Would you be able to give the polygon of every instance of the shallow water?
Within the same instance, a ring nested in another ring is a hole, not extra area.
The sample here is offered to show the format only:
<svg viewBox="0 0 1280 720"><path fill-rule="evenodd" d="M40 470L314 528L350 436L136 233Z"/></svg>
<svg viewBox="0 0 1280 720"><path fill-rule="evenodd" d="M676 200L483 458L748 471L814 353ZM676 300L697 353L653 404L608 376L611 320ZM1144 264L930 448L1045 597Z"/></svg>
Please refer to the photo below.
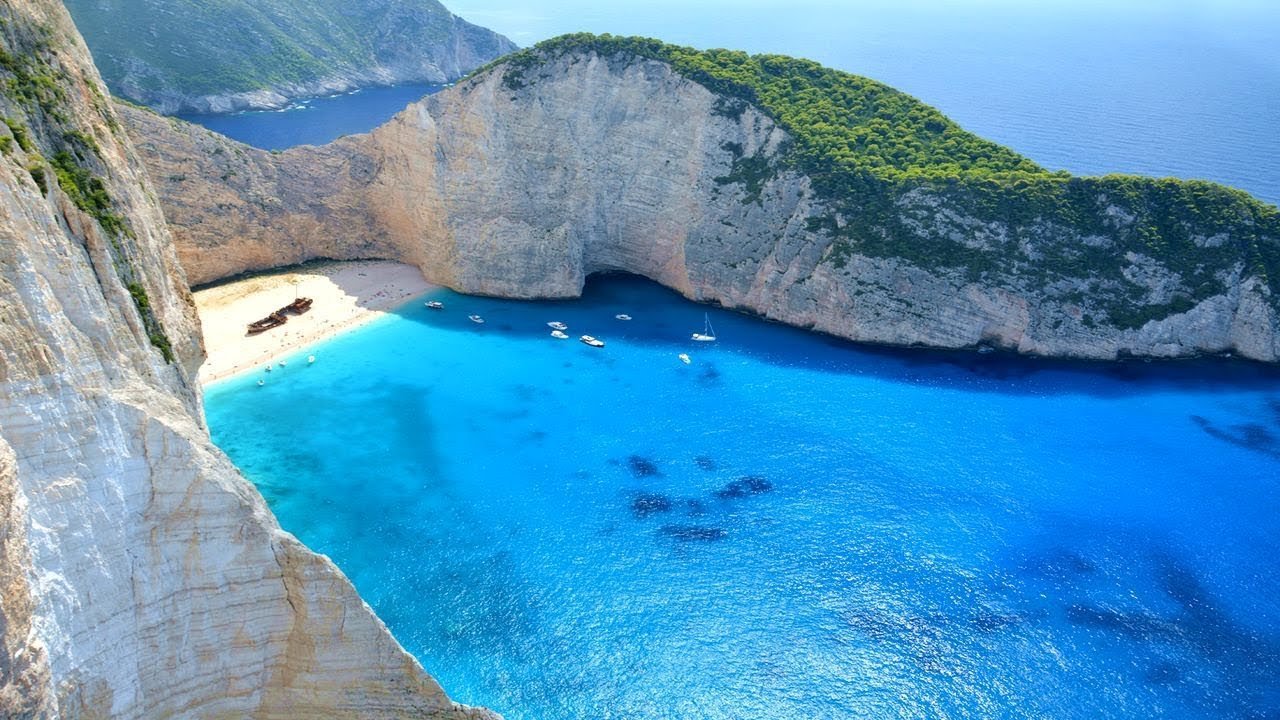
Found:
<svg viewBox="0 0 1280 720"><path fill-rule="evenodd" d="M991 356L870 350L723 311L709 312L720 342L690 343L706 310L642 280L593 280L582 301L527 303L438 294L447 309L433 312L420 305L292 357L288 367L215 385L205 396L213 438L260 488L284 527L336 561L401 641L458 701L494 707L513 720L571 718L1148 718L1269 717L1280 711L1280 583L1273 558L1280 547L1280 376L1243 363L1083 366ZM556 319L608 341L602 350L550 338L544 322Z"/></svg>

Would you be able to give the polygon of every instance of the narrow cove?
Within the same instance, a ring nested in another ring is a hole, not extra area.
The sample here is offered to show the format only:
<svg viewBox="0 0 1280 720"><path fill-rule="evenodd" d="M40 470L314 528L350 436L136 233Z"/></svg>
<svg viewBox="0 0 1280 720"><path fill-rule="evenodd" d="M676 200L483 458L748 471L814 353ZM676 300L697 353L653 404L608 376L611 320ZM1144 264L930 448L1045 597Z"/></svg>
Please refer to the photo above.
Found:
<svg viewBox="0 0 1280 720"><path fill-rule="evenodd" d="M639 717L1021 717L1238 717L1273 704L1280 670L1280 585L1271 569L1280 497L1273 482L1280 457L1280 382L1273 371L1227 362L1080 366L992 356L870 350L723 311L710 311L720 343L690 343L706 309L640 279L594 278L580 302L515 302L437 293L443 312L421 304L299 353L318 359L213 385L205 396L212 437L260 489L285 528L336 561L398 638L459 701L500 709L508 718ZM608 342L602 350L548 336L552 319Z"/></svg>

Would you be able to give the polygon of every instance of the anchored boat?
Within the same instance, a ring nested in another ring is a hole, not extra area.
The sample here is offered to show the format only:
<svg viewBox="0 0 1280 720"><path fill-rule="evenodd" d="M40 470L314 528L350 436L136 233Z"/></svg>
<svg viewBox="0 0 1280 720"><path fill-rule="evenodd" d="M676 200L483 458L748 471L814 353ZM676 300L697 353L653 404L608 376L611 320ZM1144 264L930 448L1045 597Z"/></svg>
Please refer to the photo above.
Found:
<svg viewBox="0 0 1280 720"><path fill-rule="evenodd" d="M704 342L714 342L716 338L714 330L709 320L709 315L704 312L704 330L701 334L696 332L692 334L691 339L695 341Z"/></svg>

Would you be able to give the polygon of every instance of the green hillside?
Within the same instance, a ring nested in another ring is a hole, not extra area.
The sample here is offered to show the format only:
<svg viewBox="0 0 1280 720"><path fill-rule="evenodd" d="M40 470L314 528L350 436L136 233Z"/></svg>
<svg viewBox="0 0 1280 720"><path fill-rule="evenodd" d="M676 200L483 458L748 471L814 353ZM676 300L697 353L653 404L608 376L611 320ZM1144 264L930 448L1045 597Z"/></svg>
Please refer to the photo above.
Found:
<svg viewBox="0 0 1280 720"><path fill-rule="evenodd" d="M593 52L612 59L645 58L659 61L722 96L717 111L734 118L749 102L786 129L795 142L777 158L739 157L725 181L743 184L754 201L764 181L785 168L805 173L833 212L810 225L837 238L831 260L839 266L852 254L903 258L923 267L963 272L972 278L1044 285L1091 275L1102 286L1125 287L1117 257L1135 253L1154 258L1169 272L1178 274L1186 290L1162 306L1135 311L1139 297L1112 296L1107 321L1131 327L1185 308L1224 289L1222 274L1233 272L1237 263L1269 282L1274 297L1280 297L1280 211L1243 192L1213 183L1121 175L1082 177L1046 170L1011 150L967 132L933 108L882 83L795 58L673 46L652 39L576 34L553 39L494 63L509 90L536 83L540 66L563 55ZM926 192L981 222L998 223L1007 229L1006 250L1036 244L1039 257L1032 263L1021 253L972 247L919 230L933 222L917 208L904 213L900 200L913 191ZM1057 229L1070 236L1096 238L1090 243L1064 243L1045 237Z"/></svg>
<svg viewBox="0 0 1280 720"><path fill-rule="evenodd" d="M67 0L66 4L81 31L108 86L119 96L150 105L167 95L199 96L241 92L314 81L342 73L358 72L376 66L421 64L424 58L452 79L515 48L506 38L457 18L435 0L134 0Z"/></svg>

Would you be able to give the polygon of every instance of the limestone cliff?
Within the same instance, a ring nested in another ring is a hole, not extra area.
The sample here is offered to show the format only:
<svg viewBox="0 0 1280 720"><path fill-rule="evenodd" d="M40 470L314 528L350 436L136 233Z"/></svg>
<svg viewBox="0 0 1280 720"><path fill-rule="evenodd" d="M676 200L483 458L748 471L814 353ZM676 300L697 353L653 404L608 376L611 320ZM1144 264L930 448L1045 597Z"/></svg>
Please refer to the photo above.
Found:
<svg viewBox="0 0 1280 720"><path fill-rule="evenodd" d="M457 17L435 0L200 0L67 0L67 5L85 37L106 82L114 94L168 112L224 112L285 107L295 98L332 94L368 86L410 82L449 83L481 65L516 48L507 38Z"/></svg>
<svg viewBox="0 0 1280 720"><path fill-rule="evenodd" d="M456 706L395 641L334 565L281 530L255 490L209 440L192 377L203 356L197 317L151 184L108 101L85 48L61 4L52 0L0 1L0 274L0 716L7 718L145 718L484 717L482 712Z"/></svg>
<svg viewBox="0 0 1280 720"><path fill-rule="evenodd" d="M158 188L183 266L194 283L313 258L384 257L416 263L430 279L468 293L523 297L575 296L590 273L622 270L648 277L691 297L858 341L953 348L991 345L1029 354L1102 359L1130 356L1173 357L1230 352L1271 363L1280 356L1274 281L1280 276L1280 232L1274 209L1217 186L1128 178L1076 179L1043 171L1002 148L968 137L927 106L909 106L941 148L972 147L980 163L1003 162L1020 174L1010 187L935 179L892 183L867 173L870 201L852 203L794 162L798 139L759 105L726 92L734 86L653 56L590 39L526 52L413 105L371 134L275 154L257 151L195 127L127 108L124 113ZM1225 231L1194 213L1221 205L1230 211ZM1062 195L1047 211L1018 194L1026 176L1026 198ZM793 85L827 71L806 66L790 79ZM1192 190L1191 210L1164 199ZM871 84L861 92L884 95L892 90Z"/></svg>

